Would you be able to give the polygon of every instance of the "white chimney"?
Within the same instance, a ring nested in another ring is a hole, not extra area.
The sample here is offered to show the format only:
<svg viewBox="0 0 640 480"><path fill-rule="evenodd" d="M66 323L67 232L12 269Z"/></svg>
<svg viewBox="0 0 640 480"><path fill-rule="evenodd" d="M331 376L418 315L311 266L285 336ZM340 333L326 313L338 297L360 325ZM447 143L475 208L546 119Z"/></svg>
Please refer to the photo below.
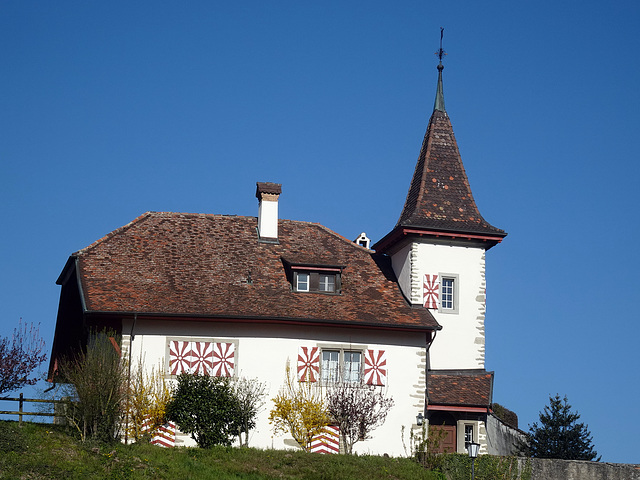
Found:
<svg viewBox="0 0 640 480"><path fill-rule="evenodd" d="M259 239L268 240L277 240L278 236L278 199L281 192L281 184L266 182L257 182L256 196L259 201L258 228Z"/></svg>

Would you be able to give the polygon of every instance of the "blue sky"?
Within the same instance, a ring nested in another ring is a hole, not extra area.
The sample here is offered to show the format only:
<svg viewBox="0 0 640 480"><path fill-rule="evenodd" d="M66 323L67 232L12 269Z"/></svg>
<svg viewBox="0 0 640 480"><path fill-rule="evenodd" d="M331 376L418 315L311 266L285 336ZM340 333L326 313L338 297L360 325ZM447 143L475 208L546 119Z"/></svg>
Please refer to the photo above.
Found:
<svg viewBox="0 0 640 480"><path fill-rule="evenodd" d="M535 420L551 394L565 394L590 428L596 448L606 462L639 462L634 422L640 396L639 324L638 183L640 171L636 138L640 127L640 5L634 1L443 2L257 1L231 2L62 2L5 0L0 5L0 201L2 208L0 243L2 319L0 335L9 335L19 318L38 323L50 349L60 288L54 283L69 255L148 210L256 215L255 181L283 183L279 214L284 218L318 222L351 239L364 230L376 242L394 226L403 205L434 99L439 28L445 26L444 97L476 200L485 219L510 233L503 243L488 252L487 368L496 372L494 400L517 412L522 429Z"/></svg>

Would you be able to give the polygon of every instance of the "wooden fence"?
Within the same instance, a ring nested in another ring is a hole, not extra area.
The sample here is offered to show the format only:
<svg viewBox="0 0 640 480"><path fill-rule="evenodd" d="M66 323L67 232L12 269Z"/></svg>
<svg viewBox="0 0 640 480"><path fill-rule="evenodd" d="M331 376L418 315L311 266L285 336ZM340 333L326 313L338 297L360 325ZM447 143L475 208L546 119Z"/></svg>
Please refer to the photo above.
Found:
<svg viewBox="0 0 640 480"><path fill-rule="evenodd" d="M54 417L54 422L55 424L57 419L64 418L64 406L69 403L68 400L49 400L25 398L22 392L18 397L0 397L0 401L10 401L19 403L19 407L17 411L0 411L0 415L18 415L19 419L19 424L22 426L23 416L43 416ZM54 408L54 412L32 412L24 411L24 403L45 403L52 404Z"/></svg>

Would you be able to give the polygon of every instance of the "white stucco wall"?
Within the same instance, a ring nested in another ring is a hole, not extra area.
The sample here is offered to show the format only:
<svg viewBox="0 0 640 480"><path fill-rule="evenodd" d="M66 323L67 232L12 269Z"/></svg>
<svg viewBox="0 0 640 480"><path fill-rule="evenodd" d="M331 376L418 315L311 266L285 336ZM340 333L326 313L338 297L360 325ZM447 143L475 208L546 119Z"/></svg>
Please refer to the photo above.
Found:
<svg viewBox="0 0 640 480"><path fill-rule="evenodd" d="M414 304L421 303L419 298L412 298L412 269L411 254L412 244L407 244L391 256L392 267L397 278L401 290L410 303Z"/></svg>
<svg viewBox="0 0 640 480"><path fill-rule="evenodd" d="M168 342L171 338L186 338L223 340L236 343L235 374L266 382L268 390L268 399L257 419L257 424L250 436L250 446L261 448L294 448L295 443L290 436L275 436L268 421L269 412L273 404L270 399L276 395L284 382L287 359L295 371L299 346L339 347L352 350L361 349L385 350L388 370L386 387L388 395L394 399L395 403L384 424L373 432L373 439L359 442L354 446L354 452L398 456L405 455L401 434L402 425L406 428L405 441L409 446L409 429L415 428L416 415L424 409L425 372L426 366L425 335L405 332L374 331L336 327L318 327L265 325L246 323L194 322L153 322L139 318L134 328L134 339L131 343L131 354L133 363L142 359L147 369L160 365L167 366ZM178 445L193 445L192 441L187 436L178 436ZM132 325L128 323L123 326L123 333L130 333ZM130 335L123 335L123 346L128 346ZM122 353L128 355L128 349Z"/></svg>
<svg viewBox="0 0 640 480"><path fill-rule="evenodd" d="M481 247L452 245L445 242L435 243L421 239L417 239L392 254L392 264L404 294L415 305L423 305L423 283L425 274L438 276L439 283L443 275L456 278L457 307L454 312L448 313L435 308L430 310L442 328L432 345L430 359L432 369L469 369L484 368L485 354L485 331L484 327L485 311L485 250Z"/></svg>

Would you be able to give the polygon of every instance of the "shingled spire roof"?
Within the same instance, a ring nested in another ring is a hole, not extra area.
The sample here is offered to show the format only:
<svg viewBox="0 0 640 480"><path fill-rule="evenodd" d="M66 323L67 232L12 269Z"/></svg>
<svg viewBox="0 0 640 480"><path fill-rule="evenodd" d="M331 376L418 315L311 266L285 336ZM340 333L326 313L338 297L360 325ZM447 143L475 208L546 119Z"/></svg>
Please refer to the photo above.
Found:
<svg viewBox="0 0 640 480"><path fill-rule="evenodd" d="M504 237L506 233L490 224L482 217L474 200L454 135L452 126L444 105L442 74L443 66L441 62L438 66L438 81L434 109L430 119L403 210L396 227L409 227L454 233L458 232L471 234Z"/></svg>
<svg viewBox="0 0 640 480"><path fill-rule="evenodd" d="M374 245L375 250L384 252L406 236L416 234L422 236L450 237L484 241L486 250L499 242L507 235L505 231L491 225L481 215L475 202L456 142L451 123L445 108L442 75L444 67L441 60L444 53L441 47L439 52L438 79L433 112L430 119L404 206L399 219L394 229Z"/></svg>

